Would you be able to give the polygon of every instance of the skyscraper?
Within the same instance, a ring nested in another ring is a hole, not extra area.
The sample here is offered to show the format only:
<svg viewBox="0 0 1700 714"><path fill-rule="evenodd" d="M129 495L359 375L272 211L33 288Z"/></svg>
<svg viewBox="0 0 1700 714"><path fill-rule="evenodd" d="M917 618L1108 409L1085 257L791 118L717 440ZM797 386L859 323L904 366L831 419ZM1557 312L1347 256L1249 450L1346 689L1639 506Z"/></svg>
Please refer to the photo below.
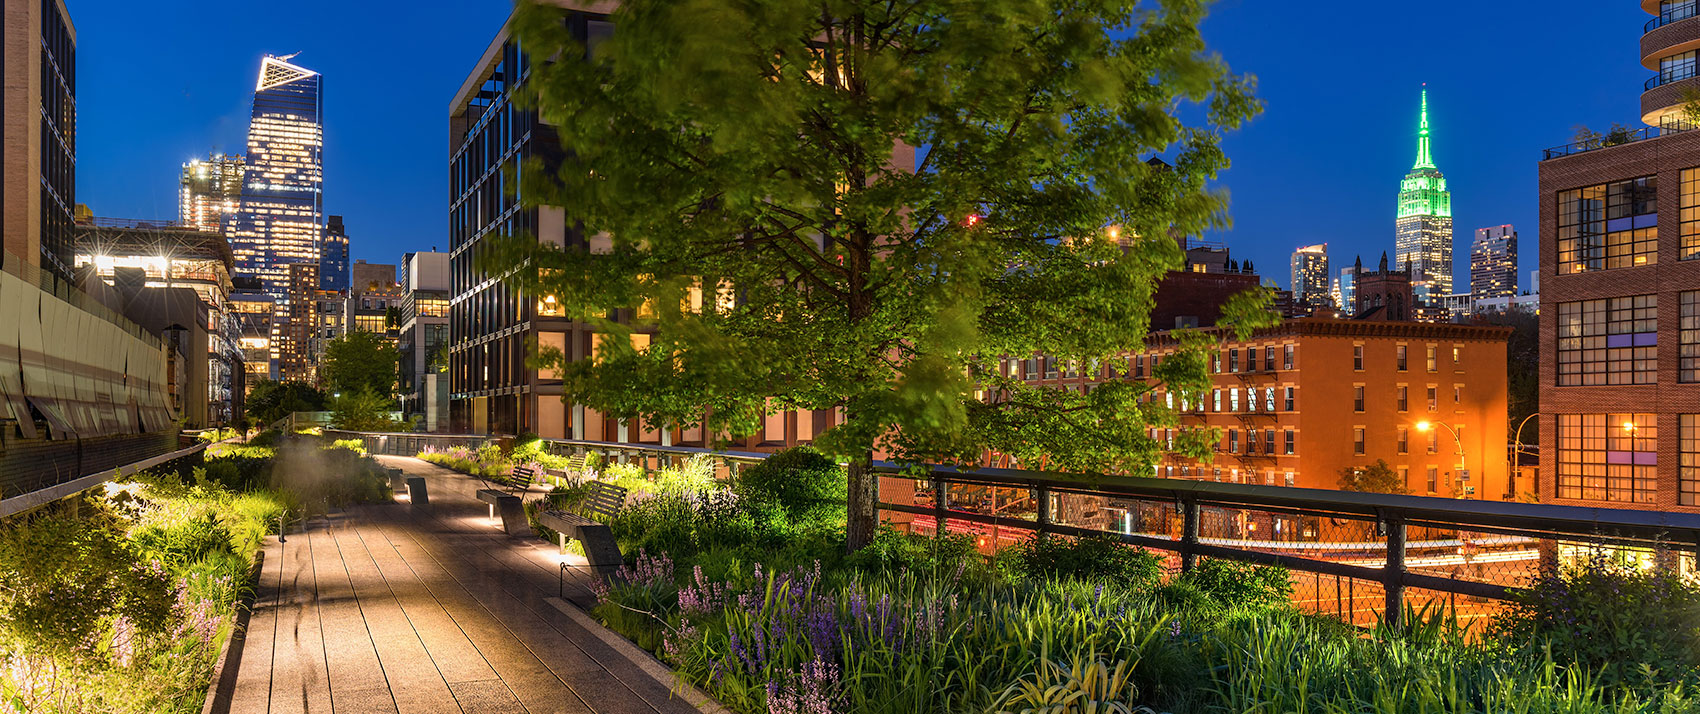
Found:
<svg viewBox="0 0 1700 714"><path fill-rule="evenodd" d="M1470 271L1470 293L1474 301L1513 296L1517 293L1518 262L1517 235L1511 224L1477 229L1471 248Z"/></svg>
<svg viewBox="0 0 1700 714"><path fill-rule="evenodd" d="M185 225L204 232L226 235L240 204L246 161L243 156L212 153L205 161L197 159L183 164L180 182L180 221Z"/></svg>
<svg viewBox="0 0 1700 714"><path fill-rule="evenodd" d="M1444 176L1435 166L1431 153L1425 89L1422 96L1416 161L1401 183L1398 201L1396 228L1395 263L1410 266L1413 297L1419 302L1432 303L1453 292L1452 219L1449 194Z"/></svg>
<svg viewBox="0 0 1700 714"><path fill-rule="evenodd" d="M257 277L265 291L287 301L289 291L289 263L319 263L322 234L322 103L320 74L287 62L294 56L263 57L253 102L245 174L239 205L229 237L239 273Z"/></svg>
<svg viewBox="0 0 1700 714"><path fill-rule="evenodd" d="M1349 318L1355 313L1357 276L1361 269L1361 260L1359 264L1341 268L1338 275L1333 281L1333 296L1337 305Z"/></svg>
<svg viewBox="0 0 1700 714"><path fill-rule="evenodd" d="M321 282L320 289L345 291L350 289L349 252L350 243L343 224L343 217L339 215L330 215L321 248L321 254L319 274Z"/></svg>
<svg viewBox="0 0 1700 714"><path fill-rule="evenodd" d="M1290 286L1295 306L1304 313L1331 312L1335 307L1330 290L1327 244L1317 244L1298 248L1291 256L1290 262L1291 272Z"/></svg>

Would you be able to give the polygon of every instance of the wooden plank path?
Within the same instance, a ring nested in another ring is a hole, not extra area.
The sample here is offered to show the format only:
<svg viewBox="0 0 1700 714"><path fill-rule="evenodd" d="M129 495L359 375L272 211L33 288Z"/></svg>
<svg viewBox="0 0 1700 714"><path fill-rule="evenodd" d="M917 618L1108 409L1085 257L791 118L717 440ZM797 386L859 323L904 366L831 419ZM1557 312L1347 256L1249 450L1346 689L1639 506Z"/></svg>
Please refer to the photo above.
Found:
<svg viewBox="0 0 1700 714"><path fill-rule="evenodd" d="M224 686L211 711L244 714L346 713L351 714L580 714L638 714L698 711L655 666L624 646L611 645L596 625L565 610L594 603L588 574L580 567L565 580L565 602L557 598L560 554L540 539L507 537L473 494L481 484L473 479L408 457L379 456L384 464L427 479L432 506L419 510L404 502L362 506L312 521L284 542L269 539L253 609L245 634L233 644Z"/></svg>

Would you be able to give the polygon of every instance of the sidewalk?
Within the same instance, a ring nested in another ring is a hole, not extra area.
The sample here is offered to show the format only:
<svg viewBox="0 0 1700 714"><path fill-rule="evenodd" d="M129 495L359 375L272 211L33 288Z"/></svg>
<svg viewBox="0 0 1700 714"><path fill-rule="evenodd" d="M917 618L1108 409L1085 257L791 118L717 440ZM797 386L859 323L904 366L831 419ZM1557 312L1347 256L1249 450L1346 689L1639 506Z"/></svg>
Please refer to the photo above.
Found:
<svg viewBox="0 0 1700 714"><path fill-rule="evenodd" d="M283 542L269 541L246 637L233 643L227 667L236 667L234 688L212 710L237 714L276 714L302 712L484 714L694 712L698 709L670 691L674 682L657 678L601 638L584 616L572 617L561 609L575 607L556 599L561 556L544 540L506 537L489 519L486 505L473 498L479 481L411 458L379 456L384 465L427 478L432 505L428 513L404 503L368 505L313 521ZM568 575L564 598L582 608L594 601L583 570Z"/></svg>

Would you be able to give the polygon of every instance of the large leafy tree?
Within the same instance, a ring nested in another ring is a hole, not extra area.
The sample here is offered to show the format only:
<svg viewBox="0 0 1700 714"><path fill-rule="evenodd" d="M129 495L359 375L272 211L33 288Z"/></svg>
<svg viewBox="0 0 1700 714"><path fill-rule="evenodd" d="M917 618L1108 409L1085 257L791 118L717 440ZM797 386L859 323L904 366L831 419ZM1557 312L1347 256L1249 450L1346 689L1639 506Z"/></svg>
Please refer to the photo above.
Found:
<svg viewBox="0 0 1700 714"><path fill-rule="evenodd" d="M384 336L367 331L351 330L327 344L321 367L321 379L326 389L334 394L354 394L365 392L384 398L390 397L394 392L399 357L397 348Z"/></svg>
<svg viewBox="0 0 1700 714"><path fill-rule="evenodd" d="M564 206L581 230L564 250L522 238L508 240L484 265L610 334L591 361L544 349L537 360L561 370L569 398L619 417L673 425L704 423L711 434L752 434L768 410L841 408L845 419L816 443L849 460L849 543L859 548L876 526L870 461L877 450L906 461L973 461L990 448L1056 468L1148 472L1161 447L1146 429L1176 421L1143 381L1113 381L1089 393L1028 387L1002 374L997 357L1044 352L1083 367L1118 368L1118 356L1143 344L1156 280L1184 259L1173 237L1224 225L1225 196L1206 185L1227 163L1218 139L1259 110L1249 85L1206 51L1198 30L1206 4L1195 0L1142 3L1111 0L628 0L613 13L614 35L587 52L553 5L521 4L514 25L532 60L525 92L570 151L557 170L526 190L537 204ZM1205 387L1205 335L1191 335L1183 358L1166 360L1156 374L1163 389L1186 396ZM1203 455L1211 435L1187 432L1178 448ZM1250 328L1260 300L1247 297L1231 312Z"/></svg>
<svg viewBox="0 0 1700 714"><path fill-rule="evenodd" d="M262 427L299 411L321 411L326 405L325 395L317 388L303 382L281 382L262 378L254 384L245 398L245 412Z"/></svg>

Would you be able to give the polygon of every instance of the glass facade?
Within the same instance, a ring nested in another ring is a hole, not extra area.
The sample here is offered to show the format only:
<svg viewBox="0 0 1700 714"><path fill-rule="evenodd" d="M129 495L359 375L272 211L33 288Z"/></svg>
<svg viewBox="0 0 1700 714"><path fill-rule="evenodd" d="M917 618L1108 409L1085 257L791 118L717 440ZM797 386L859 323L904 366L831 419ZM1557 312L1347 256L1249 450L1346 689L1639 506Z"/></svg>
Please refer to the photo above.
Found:
<svg viewBox="0 0 1700 714"><path fill-rule="evenodd" d="M347 291L351 289L350 261L349 256L350 242L345 230L342 216L332 215L328 219L321 247L320 265L319 269L321 289L328 290Z"/></svg>
<svg viewBox="0 0 1700 714"><path fill-rule="evenodd" d="M322 103L320 74L268 55L263 60L253 101L245 171L239 207L228 235L239 273L257 277L265 291L287 301L290 263L319 263L322 232Z"/></svg>
<svg viewBox="0 0 1700 714"><path fill-rule="evenodd" d="M69 18L61 14L59 4L53 0L40 0L40 91L39 218L40 242L39 255L41 267L66 280L71 280L75 239L74 228L76 149L76 45Z"/></svg>
<svg viewBox="0 0 1700 714"><path fill-rule="evenodd" d="M1518 288L1518 264L1517 233L1510 224L1494 227L1476 229L1471 248L1470 279L1470 294L1472 300L1477 300L1516 296Z"/></svg>
<svg viewBox="0 0 1700 714"><path fill-rule="evenodd" d="M225 235L234 222L241 195L246 166L246 158L238 155L210 154L206 160L193 160L183 165L180 181L179 221L202 231Z"/></svg>

